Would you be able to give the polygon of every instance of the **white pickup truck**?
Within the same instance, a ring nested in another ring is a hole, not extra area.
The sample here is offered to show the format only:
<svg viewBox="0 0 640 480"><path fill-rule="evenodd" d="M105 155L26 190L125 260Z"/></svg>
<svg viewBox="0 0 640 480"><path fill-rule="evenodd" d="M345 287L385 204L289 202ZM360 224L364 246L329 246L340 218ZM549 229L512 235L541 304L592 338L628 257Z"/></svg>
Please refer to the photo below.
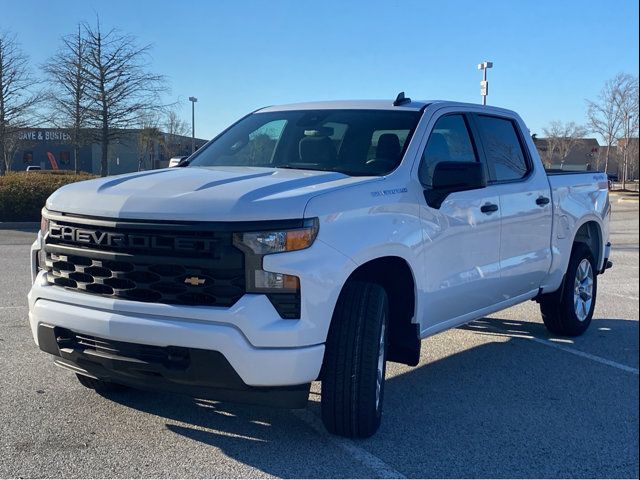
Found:
<svg viewBox="0 0 640 480"><path fill-rule="evenodd" d="M591 322L596 300L597 276L609 268L609 200L606 174L595 172L547 175L523 120L510 110L444 101L416 102L401 95L394 101L320 102L264 108L245 116L177 167L80 182L61 188L46 201L40 233L31 250L33 285L29 295L29 317L34 339L42 350L55 356L56 363L76 373L81 383L100 392L124 386L179 392L198 397L301 408L306 404L311 381L322 381L321 416L329 432L350 437L370 437L380 426L386 361L415 365L419 362L421 339L528 300L539 301L544 323L554 335L580 336Z"/></svg>

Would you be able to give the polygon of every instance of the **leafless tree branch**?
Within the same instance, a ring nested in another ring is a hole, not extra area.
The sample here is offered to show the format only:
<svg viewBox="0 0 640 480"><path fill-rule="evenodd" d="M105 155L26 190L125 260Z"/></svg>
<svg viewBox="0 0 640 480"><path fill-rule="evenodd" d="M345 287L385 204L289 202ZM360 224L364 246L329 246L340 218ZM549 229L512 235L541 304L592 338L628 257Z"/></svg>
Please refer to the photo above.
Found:
<svg viewBox="0 0 640 480"><path fill-rule="evenodd" d="M2 156L0 164L0 175L10 169L13 157L17 148L20 130L36 123L37 114L36 109L43 99L43 95L39 88L39 83L30 70L28 58L21 49L14 34L0 32L0 155Z"/></svg>
<svg viewBox="0 0 640 480"><path fill-rule="evenodd" d="M112 29L104 33L98 19L95 25L83 23L83 32L86 40L87 52L84 74L87 84L86 92L89 99L88 120L98 134L96 139L101 145L101 175L108 175L108 150L110 142L120 138L134 125L141 124L150 111L161 109L160 95L166 90L166 81L163 76L149 73L149 61L150 45L139 47L134 36L121 34L118 30Z"/></svg>

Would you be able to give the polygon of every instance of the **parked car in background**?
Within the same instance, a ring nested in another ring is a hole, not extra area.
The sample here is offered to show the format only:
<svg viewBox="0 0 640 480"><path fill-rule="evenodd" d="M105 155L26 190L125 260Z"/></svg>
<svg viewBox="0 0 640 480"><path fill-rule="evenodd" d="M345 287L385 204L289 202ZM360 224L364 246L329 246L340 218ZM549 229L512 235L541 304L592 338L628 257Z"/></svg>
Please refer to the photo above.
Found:
<svg viewBox="0 0 640 480"><path fill-rule="evenodd" d="M175 156L177 157L172 157L169 161L168 167L175 167L179 165L181 161L187 158L187 156Z"/></svg>
<svg viewBox="0 0 640 480"><path fill-rule="evenodd" d="M34 166L27 166L26 169L27 172L34 171L40 171L42 170L41 166L37 166L33 165Z"/></svg>
<svg viewBox="0 0 640 480"><path fill-rule="evenodd" d="M47 199L40 232L31 250L33 285L29 295L29 320L38 348L53 355L57 364L73 371L84 386L100 391L126 386L175 391L202 398L304 408L312 381L322 381L321 417L329 432L349 437L368 437L378 429L381 420L387 360L414 366L419 362L422 339L529 300L538 301L545 326L555 335L576 336L588 330L595 308L598 276L611 266L609 232L610 207L606 174L595 172L547 174L523 120L513 111L487 106L441 101L416 102L399 95L396 101L324 102L268 107L249 114L175 168L76 183L61 188ZM518 365L512 375L523 374Z"/></svg>

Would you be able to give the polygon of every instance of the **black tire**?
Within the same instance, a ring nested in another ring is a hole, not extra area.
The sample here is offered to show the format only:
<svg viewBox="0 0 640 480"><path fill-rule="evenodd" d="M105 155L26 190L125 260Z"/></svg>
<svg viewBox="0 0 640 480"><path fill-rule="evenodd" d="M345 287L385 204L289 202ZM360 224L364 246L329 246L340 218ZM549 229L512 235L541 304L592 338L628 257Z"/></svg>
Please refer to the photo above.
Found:
<svg viewBox="0 0 640 480"><path fill-rule="evenodd" d="M323 424L330 433L351 438L367 438L374 434L380 426L382 410L388 331L388 300L385 290L379 285L364 282L352 281L345 286L338 300L329 331L325 351L322 381L321 414ZM378 380L379 361L382 362L380 384ZM381 360L378 354L381 350L384 356Z"/></svg>
<svg viewBox="0 0 640 480"><path fill-rule="evenodd" d="M106 381L93 378L80 374L76 373L77 378L82 385L87 388L92 389L99 393L110 393L119 392L127 389L126 386Z"/></svg>
<svg viewBox="0 0 640 480"><path fill-rule="evenodd" d="M559 335L572 337L581 335L587 330L591 322L596 303L597 289L597 268L595 260L588 246L582 243L576 243L573 248L563 285L558 291L540 296L540 305L543 321L549 332ZM585 259L590 263L592 275L592 289L590 307L581 310L581 314L577 313L578 309L575 304L576 284L576 277L579 267ZM580 319L579 314L585 317Z"/></svg>

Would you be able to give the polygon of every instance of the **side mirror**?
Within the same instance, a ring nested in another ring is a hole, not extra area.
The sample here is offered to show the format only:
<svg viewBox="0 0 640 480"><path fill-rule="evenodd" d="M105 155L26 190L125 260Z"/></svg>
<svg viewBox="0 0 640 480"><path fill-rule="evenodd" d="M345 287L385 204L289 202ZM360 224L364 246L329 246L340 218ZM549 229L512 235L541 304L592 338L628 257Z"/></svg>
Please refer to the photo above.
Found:
<svg viewBox="0 0 640 480"><path fill-rule="evenodd" d="M487 184L483 165L479 162L457 162L445 161L437 164L434 171L433 176L432 187L425 189L424 195L428 205L433 208L439 209L443 202L449 194L456 192L485 188Z"/></svg>

